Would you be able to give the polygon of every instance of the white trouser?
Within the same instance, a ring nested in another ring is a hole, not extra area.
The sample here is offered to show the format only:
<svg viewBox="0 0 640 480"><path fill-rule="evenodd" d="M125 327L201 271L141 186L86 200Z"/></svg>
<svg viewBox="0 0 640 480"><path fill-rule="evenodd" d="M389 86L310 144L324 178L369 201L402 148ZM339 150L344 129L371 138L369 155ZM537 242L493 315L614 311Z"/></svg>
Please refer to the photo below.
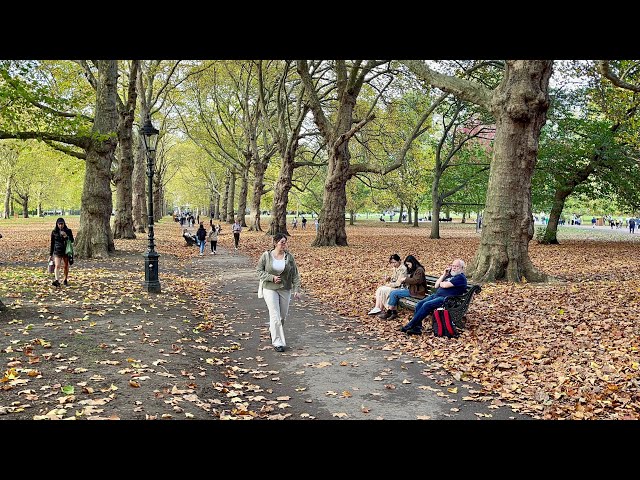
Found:
<svg viewBox="0 0 640 480"><path fill-rule="evenodd" d="M283 324L287 315L291 296L291 291L282 289L276 290L270 290L264 287L263 292L263 296L269 312L270 322L270 332L273 347L286 346Z"/></svg>

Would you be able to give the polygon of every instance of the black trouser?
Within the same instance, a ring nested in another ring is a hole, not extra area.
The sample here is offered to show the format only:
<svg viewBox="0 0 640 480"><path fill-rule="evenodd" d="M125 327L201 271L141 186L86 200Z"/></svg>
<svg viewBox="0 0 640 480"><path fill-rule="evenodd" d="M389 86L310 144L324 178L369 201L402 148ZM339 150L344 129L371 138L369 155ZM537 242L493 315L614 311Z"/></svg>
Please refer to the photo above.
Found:
<svg viewBox="0 0 640 480"><path fill-rule="evenodd" d="M211 250L212 252L216 251L217 245L217 241L215 240L211 240L210 242L211 246Z"/></svg>
<svg viewBox="0 0 640 480"><path fill-rule="evenodd" d="M233 233L234 237L234 244L237 249L239 245L240 232L239 234L239 232L235 232Z"/></svg>

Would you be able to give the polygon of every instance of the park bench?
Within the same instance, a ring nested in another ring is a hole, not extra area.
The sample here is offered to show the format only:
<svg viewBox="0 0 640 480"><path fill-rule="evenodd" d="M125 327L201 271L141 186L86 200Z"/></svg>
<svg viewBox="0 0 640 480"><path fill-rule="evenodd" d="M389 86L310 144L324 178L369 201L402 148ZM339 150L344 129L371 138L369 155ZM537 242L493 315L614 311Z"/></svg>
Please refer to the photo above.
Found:
<svg viewBox="0 0 640 480"><path fill-rule="evenodd" d="M466 290L464 294L456 296L448 296L442 306L447 309L452 320L460 328L464 328L464 322L463 318L467 311L474 294L480 293L481 289L480 285L468 282ZM400 299L398 305L411 310L415 310L415 306L422 299L413 297L405 297ZM431 276L425 276L428 290L427 296L435 291L435 283L439 277Z"/></svg>

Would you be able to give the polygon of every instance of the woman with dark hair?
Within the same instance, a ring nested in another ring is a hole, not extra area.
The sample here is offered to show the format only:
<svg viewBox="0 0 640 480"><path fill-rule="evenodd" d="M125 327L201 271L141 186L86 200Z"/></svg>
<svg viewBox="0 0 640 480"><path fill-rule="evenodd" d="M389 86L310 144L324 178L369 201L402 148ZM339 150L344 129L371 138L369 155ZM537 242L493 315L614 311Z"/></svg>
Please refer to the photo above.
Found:
<svg viewBox="0 0 640 480"><path fill-rule="evenodd" d="M260 285L258 294L263 296L269 312L271 342L277 352L284 352L286 344L283 325L288 312L292 290L296 300L299 296L300 284L300 278L297 266L293 255L288 251L287 236L282 233L276 233L273 238L273 248L264 252L258 262L257 269Z"/></svg>
<svg viewBox="0 0 640 480"><path fill-rule="evenodd" d="M391 274L384 277L382 281L386 284L379 286L375 293L375 307L368 312L369 315L374 315L383 311L388 300L390 294L392 290L401 287L402 282L397 280L406 276L407 272L406 266L401 262L401 258L396 252L389 257L389 264L392 268Z"/></svg>
<svg viewBox="0 0 640 480"><path fill-rule="evenodd" d="M74 240L72 230L68 228L64 219L61 217L56 220L56 224L51 234L50 251L50 255L49 260L54 260L55 269L54 270L55 278L52 284L57 287L59 287L60 270L64 265L64 285L68 285L68 277L70 261L69 255L66 254L66 250L67 240L70 240L73 244Z"/></svg>
<svg viewBox="0 0 640 480"><path fill-rule="evenodd" d="M389 299L386 306L387 311L378 315L379 318L389 320L397 318L397 306L400 298L409 296L422 299L426 296L427 290L424 267L420 263L413 255L409 255L404 259L404 264L407 269L407 275L398 279L400 283L404 284L406 288L400 288L392 290L389 295Z"/></svg>

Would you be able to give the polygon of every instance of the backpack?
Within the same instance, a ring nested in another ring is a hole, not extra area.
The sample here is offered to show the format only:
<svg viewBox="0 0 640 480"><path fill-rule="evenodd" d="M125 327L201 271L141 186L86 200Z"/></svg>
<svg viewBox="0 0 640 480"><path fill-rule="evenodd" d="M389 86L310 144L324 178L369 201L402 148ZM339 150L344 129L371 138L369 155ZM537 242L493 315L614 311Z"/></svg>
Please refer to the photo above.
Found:
<svg viewBox="0 0 640 480"><path fill-rule="evenodd" d="M433 313L432 328L435 336L440 337L457 338L460 333L454 322L450 319L449 311L441 307L436 309Z"/></svg>

